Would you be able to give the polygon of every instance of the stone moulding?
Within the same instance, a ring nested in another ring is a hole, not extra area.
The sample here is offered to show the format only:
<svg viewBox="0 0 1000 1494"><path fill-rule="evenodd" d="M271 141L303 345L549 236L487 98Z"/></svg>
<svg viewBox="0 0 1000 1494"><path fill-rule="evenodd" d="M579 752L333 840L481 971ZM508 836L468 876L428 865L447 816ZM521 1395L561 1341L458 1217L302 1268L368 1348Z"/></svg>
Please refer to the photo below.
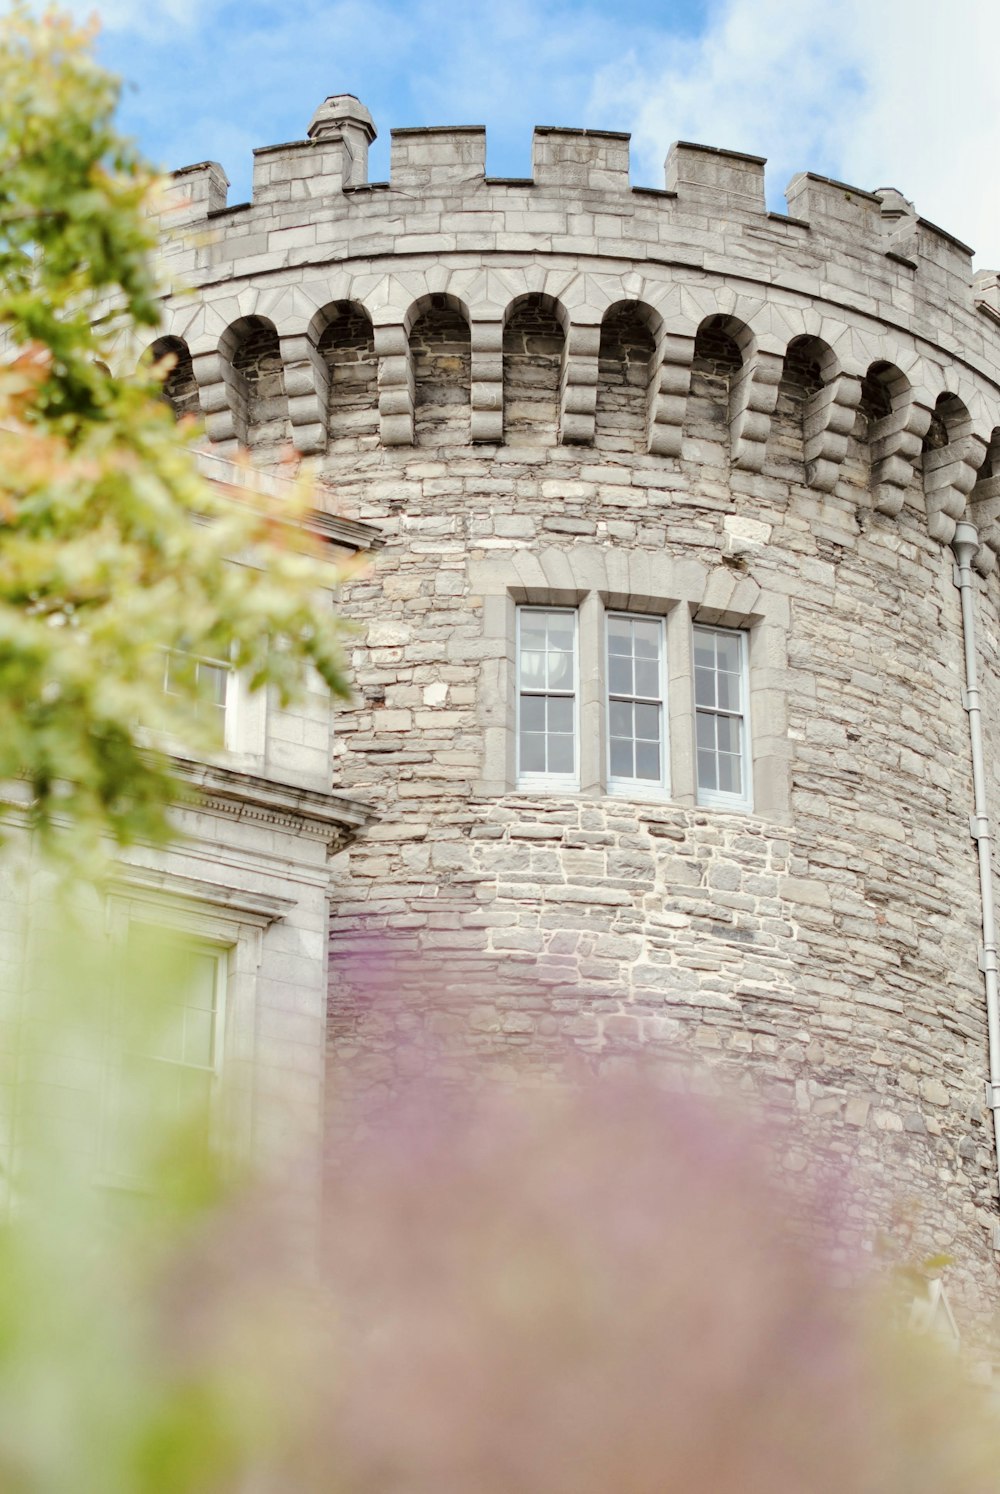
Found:
<svg viewBox="0 0 1000 1494"><path fill-rule="evenodd" d="M331 854L344 846L372 820L371 806L348 797L296 786L245 772L174 758L173 767L183 784L190 788L193 802L201 808L211 810L233 819L246 819L275 824L325 841Z"/></svg>
<svg viewBox="0 0 1000 1494"><path fill-rule="evenodd" d="M253 202L246 211L225 210L226 177L218 163L204 162L175 173L164 202L169 256L200 291L198 306L181 297L165 306L165 330L189 350L206 432L216 450L232 453L252 439L253 394L235 358L248 322L273 326L278 337L291 445L301 456L323 457L336 393L318 343L326 309L336 300L359 307L373 327L380 442L388 450L418 441L411 328L424 306L443 297L464 318L469 331L468 444L486 447L504 444L503 325L512 307L527 293L550 305L565 334L558 392L558 441L588 447L596 437L601 325L612 308L630 302L641 308L656 341L646 383L646 451L667 462L683 459L686 409L699 327L707 316L724 317L741 355L728 395L731 461L743 473L763 473L787 347L797 336L819 337L826 349L821 383L802 414L805 482L819 495L835 492L866 379L877 366L893 368L890 411L869 419L871 489L876 512L895 517L914 470L923 472L929 530L945 544L976 486L993 474L982 465L1000 419L1000 300L993 271L972 272L969 248L928 221L895 189L866 190L809 172L797 173L787 188L788 215L768 211L762 157L679 141L667 154L663 189L630 187L628 134L541 126L533 134L531 179L487 178L485 132L477 126L394 129L389 183L367 182L367 150L377 131L366 107L350 94L325 99L311 121L307 139L257 151ZM934 403L946 394L963 402L970 424L920 461ZM984 544L976 565L991 564Z"/></svg>

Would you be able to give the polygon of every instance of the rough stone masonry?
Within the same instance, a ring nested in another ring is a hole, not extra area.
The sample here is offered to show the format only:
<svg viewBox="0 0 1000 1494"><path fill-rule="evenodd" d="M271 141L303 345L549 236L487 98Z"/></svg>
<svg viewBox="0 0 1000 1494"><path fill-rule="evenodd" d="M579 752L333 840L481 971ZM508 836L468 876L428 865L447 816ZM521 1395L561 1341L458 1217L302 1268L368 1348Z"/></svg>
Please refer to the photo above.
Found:
<svg viewBox="0 0 1000 1494"><path fill-rule="evenodd" d="M1000 297L995 274L972 275L970 252L891 189L872 193L806 173L790 182L787 215L766 211L761 159L680 142L669 150L663 190L629 187L628 137L610 132L536 129L530 180L489 179L480 128L393 130L390 182L367 182L371 115L349 94L326 99L303 140L256 151L252 203L227 205L222 169L210 162L176 173L167 221L169 266L192 290L166 300L163 333L179 357L167 393L179 411L198 406L214 449L277 470L291 451L311 460L328 513L378 528L385 541L369 571L345 585L340 605L356 624L352 705L337 714L333 787L376 807L378 819L333 861L328 1090L348 1054L380 1086L413 1058L412 1032L429 1028L451 1065L546 1070L571 1046L596 1066L646 1055L688 1059L692 1083L734 1082L798 1116L801 1134L868 1168L874 1216L910 1210L909 1254L952 1253L951 1300L970 1317L996 1305L997 1168L986 1101L986 1017L961 614L950 545L960 519L978 527L976 602L990 801L999 805ZM612 618L657 620L660 654L659 781L612 782L607 738L617 705L606 645ZM571 621L576 674L550 718L571 721L576 775L524 773L517 751L530 663L522 631L545 614ZM741 794L712 796L696 645L730 638L746 665L736 719L745 763ZM790 1139L784 1161L794 1171L807 1155Z"/></svg>

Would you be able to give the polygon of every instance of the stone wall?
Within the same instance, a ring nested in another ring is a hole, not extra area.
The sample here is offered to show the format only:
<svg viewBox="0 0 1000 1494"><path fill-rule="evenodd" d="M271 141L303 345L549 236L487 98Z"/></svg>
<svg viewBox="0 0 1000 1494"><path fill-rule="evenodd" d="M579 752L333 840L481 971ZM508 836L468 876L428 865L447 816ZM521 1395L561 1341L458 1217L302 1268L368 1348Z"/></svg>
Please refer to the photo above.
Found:
<svg viewBox="0 0 1000 1494"><path fill-rule="evenodd" d="M986 280L972 281L968 251L898 202L807 175L790 184L788 217L765 211L761 162L732 153L676 146L663 192L629 189L624 136L552 129L536 133L533 182L487 180L480 131L404 132L387 186L337 175L334 146L305 142L261 155L254 205L199 215L175 241L175 263L204 286L197 306L168 306L167 327L190 346L210 435L224 446L239 437L239 392L226 360L234 314L269 318L280 340L292 442L314 460L328 510L378 526L386 541L369 572L346 585L341 605L359 627L351 660L356 699L337 716L334 784L378 809L378 821L334 864L328 1086L349 1059L378 1088L421 1059L413 1034L428 1031L454 1071L544 1071L577 1054L594 1067L653 1056L701 1086L725 1081L770 1098L829 1159L861 1162L872 1209L844 1226L862 1237L914 1200L909 1254L953 1253L950 1293L968 1317L995 1305L996 1168L983 1087L987 1072L980 919L959 603L949 546L958 518L977 521L981 650L993 805L1000 801L1000 681L994 431L1000 424L1000 313ZM591 769L577 795L516 792L512 768L512 614L517 603L575 605L592 641L606 607L666 618L672 793L625 799L604 792L599 661L583 660L580 715ZM745 629L749 638L755 808L743 814L699 806L693 787L690 622ZM807 1166L802 1147L787 1146L787 1166Z"/></svg>

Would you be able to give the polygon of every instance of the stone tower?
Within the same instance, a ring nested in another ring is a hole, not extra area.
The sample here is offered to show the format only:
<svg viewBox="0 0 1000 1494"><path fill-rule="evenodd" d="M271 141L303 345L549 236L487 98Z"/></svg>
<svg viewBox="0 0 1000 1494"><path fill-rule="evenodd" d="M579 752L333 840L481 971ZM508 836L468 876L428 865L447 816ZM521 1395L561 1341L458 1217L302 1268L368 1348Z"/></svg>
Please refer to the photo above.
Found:
<svg viewBox="0 0 1000 1494"><path fill-rule="evenodd" d="M972 275L970 252L893 190L865 191L804 172L789 184L786 214L767 211L761 158L679 142L669 152L663 189L630 187L627 135L574 129L536 129L530 180L488 178L482 128L394 129L389 183L366 180L373 120L353 96L326 99L303 140L256 151L252 202L227 206L225 175L211 162L175 174L167 218L169 267L188 288L165 302L162 347L178 354L166 391L179 412L200 410L212 450L275 471L295 452L313 465L327 514L381 532L372 567L345 583L340 605L356 625L353 705L337 714L332 787L375 808L375 822L333 863L328 1083L346 1052L387 1081L412 1029L426 1022L455 1062L554 1063L568 1040L598 1064L634 1050L695 1059L702 1079L718 1070L784 1106L831 1149L866 1163L878 1207L915 1198L912 1250L953 1254L952 1300L980 1312L996 1297L997 1175L991 1106L1000 1099L988 807L1000 801L1000 386L1000 299L995 275Z"/></svg>

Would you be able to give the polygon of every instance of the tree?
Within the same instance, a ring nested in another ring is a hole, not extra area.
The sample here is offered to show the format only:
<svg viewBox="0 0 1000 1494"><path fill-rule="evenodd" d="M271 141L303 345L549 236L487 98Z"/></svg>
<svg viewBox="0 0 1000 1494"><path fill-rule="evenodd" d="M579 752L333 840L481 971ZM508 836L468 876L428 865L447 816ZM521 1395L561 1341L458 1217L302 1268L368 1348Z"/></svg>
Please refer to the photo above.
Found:
<svg viewBox="0 0 1000 1494"><path fill-rule="evenodd" d="M0 781L21 779L29 789L31 819L49 845L68 822L75 847L94 850L105 836L120 844L169 834L167 808L178 787L169 756L151 748L149 729L204 746L203 703L195 660L207 656L248 672L252 690L272 685L287 702L313 665L334 693L346 693L333 612L317 605L317 593L330 583L330 568L309 548L289 509L227 500L198 475L191 448L196 426L177 426L159 393L169 363L126 378L110 372L113 342L126 330L156 329L159 318L154 226L148 210L156 179L113 126L119 86L92 59L89 34L54 12L37 21L19 0L0 24L0 323L7 354L0 366ZM162 690L166 657L177 694Z"/></svg>

